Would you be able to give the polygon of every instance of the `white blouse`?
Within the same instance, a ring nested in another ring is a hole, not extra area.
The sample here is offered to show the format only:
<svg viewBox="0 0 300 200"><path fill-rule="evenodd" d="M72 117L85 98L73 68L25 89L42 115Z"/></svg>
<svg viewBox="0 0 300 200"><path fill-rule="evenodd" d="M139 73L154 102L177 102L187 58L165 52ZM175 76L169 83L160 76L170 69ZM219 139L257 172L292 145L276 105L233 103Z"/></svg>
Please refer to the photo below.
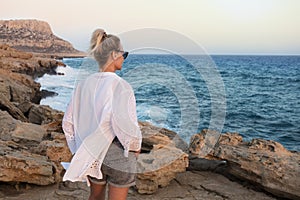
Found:
<svg viewBox="0 0 300 200"><path fill-rule="evenodd" d="M70 164L63 178L63 181L67 180L72 181L87 181L87 175L100 179L102 178L101 168L104 158L111 143L116 135L124 148L124 156L128 156L128 151L137 151L141 149L142 136L138 125L136 113L136 104L133 90L131 86L123 79L114 73L110 72L102 72L93 74L83 81L79 83L74 91L70 102L67 107L63 120L62 125L70 151L74 154Z"/></svg>

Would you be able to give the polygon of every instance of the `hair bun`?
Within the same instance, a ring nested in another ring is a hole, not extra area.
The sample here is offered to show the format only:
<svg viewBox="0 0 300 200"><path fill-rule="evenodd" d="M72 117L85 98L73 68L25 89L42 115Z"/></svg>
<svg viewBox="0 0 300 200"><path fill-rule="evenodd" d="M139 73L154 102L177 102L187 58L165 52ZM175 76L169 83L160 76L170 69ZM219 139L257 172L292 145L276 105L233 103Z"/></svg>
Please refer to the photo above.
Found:
<svg viewBox="0 0 300 200"><path fill-rule="evenodd" d="M91 52L95 51L98 47L103 41L106 37L107 39L107 35L106 32L102 29L97 29L93 32L91 42L90 52L91 50Z"/></svg>

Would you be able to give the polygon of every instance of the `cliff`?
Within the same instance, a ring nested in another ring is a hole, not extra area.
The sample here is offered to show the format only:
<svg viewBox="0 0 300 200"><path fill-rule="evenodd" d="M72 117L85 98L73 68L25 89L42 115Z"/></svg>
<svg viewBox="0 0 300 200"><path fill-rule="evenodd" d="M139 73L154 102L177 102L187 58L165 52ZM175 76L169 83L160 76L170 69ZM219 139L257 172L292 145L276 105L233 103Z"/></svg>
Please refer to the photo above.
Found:
<svg viewBox="0 0 300 200"><path fill-rule="evenodd" d="M85 53L79 51L74 48L72 44L54 35L49 24L47 22L36 20L0 20L0 43L6 44L19 50L30 52L48 54L57 56L68 57L80 57L85 56Z"/></svg>

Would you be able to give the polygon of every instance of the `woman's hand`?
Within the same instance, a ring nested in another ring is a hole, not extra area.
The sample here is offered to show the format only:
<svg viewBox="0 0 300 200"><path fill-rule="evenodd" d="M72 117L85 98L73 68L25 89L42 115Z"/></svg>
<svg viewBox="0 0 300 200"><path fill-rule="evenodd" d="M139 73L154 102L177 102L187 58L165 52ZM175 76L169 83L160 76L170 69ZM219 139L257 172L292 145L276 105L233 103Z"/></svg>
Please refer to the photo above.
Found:
<svg viewBox="0 0 300 200"><path fill-rule="evenodd" d="M140 150L136 151L131 151L129 152L133 152L135 155L137 159L140 153L142 151Z"/></svg>

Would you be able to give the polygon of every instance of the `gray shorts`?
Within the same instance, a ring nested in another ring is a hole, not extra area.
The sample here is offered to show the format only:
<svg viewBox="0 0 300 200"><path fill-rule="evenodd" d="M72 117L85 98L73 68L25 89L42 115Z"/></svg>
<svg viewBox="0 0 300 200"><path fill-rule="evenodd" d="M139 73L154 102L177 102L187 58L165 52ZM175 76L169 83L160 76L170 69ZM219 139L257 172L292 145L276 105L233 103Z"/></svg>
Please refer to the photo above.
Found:
<svg viewBox="0 0 300 200"><path fill-rule="evenodd" d="M137 159L134 153L133 152L129 152L129 156L127 157L124 156L124 150L121 144L117 138L118 137L116 137L111 144L105 157L102 165L101 170L103 177L102 179L98 179L90 176L88 176L89 181L95 184L99 184L103 185L107 183L116 187L129 187L135 185L135 179L136 171Z"/></svg>

